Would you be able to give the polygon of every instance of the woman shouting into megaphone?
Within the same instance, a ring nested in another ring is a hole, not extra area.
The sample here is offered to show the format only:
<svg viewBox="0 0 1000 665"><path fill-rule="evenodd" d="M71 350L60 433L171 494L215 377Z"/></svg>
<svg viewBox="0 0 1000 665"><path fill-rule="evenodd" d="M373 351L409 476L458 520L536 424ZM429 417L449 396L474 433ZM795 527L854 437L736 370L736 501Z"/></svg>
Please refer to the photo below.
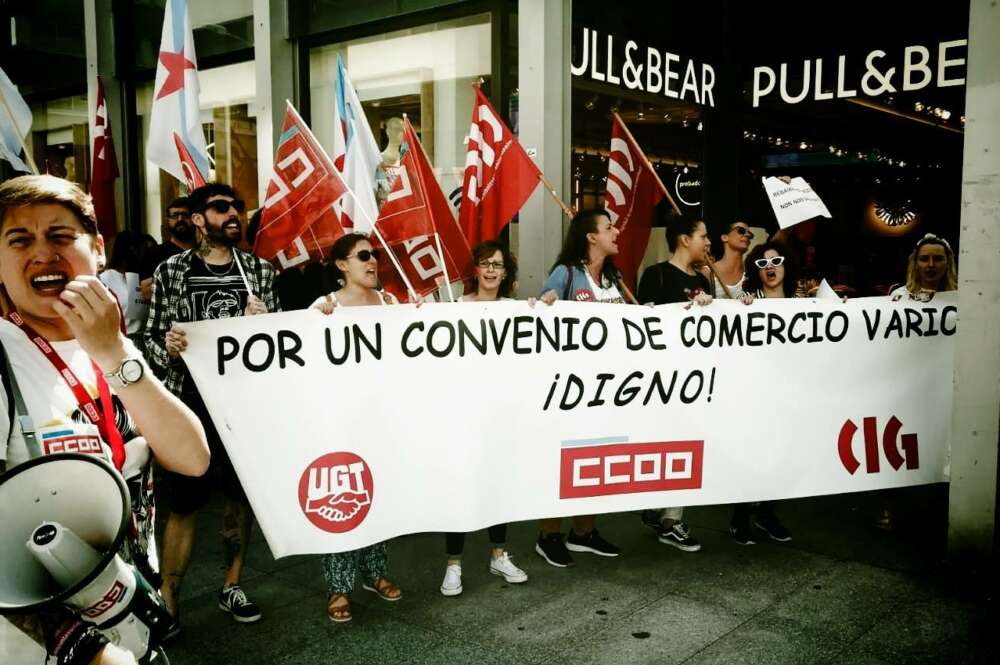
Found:
<svg viewBox="0 0 1000 665"><path fill-rule="evenodd" d="M105 261L104 240L98 232L92 202L77 184L47 175L18 177L0 184L0 290L4 316L0 321L0 342L7 361L3 363L3 406L0 417L0 473L32 458L59 452L88 453L105 457L125 477L131 499L131 526L120 554L155 585L151 466L153 456L168 470L196 476L207 470L209 452L202 426L192 412L166 390L122 331L120 304L96 276ZM132 655L115 647L94 627L61 605L11 620L47 649L51 662L74 664L135 662ZM13 418L15 401L19 418Z"/></svg>

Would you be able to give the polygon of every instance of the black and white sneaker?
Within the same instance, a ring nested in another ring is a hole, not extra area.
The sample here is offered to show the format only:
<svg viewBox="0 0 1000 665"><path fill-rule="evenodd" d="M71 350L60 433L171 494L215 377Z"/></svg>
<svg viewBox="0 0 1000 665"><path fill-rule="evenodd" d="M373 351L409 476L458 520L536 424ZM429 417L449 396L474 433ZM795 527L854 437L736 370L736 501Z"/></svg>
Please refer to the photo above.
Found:
<svg viewBox="0 0 1000 665"><path fill-rule="evenodd" d="M220 609L229 613L233 616L234 620L241 623L253 623L261 620L261 614L258 606L248 599L246 595L238 585L231 585L222 589L219 596L219 601L218 605Z"/></svg>
<svg viewBox="0 0 1000 665"><path fill-rule="evenodd" d="M753 521L753 525L765 533L770 539L780 542L787 542L792 540L790 532L774 515L759 515Z"/></svg>
<svg viewBox="0 0 1000 665"><path fill-rule="evenodd" d="M573 566L574 562L566 547L561 533L544 534L540 533L535 548L536 553L552 566L563 568Z"/></svg>
<svg viewBox="0 0 1000 665"><path fill-rule="evenodd" d="M665 528L660 531L659 540L662 543L671 545L685 552L694 552L701 549L700 543L690 535L690 531L686 523L677 520L669 529Z"/></svg>
<svg viewBox="0 0 1000 665"><path fill-rule="evenodd" d="M585 535L579 536L571 529L567 537L566 544L566 548L571 551L578 552L587 552L607 557L615 557L619 556L621 552L620 548L608 542L601 537L597 529L595 528Z"/></svg>
<svg viewBox="0 0 1000 665"><path fill-rule="evenodd" d="M753 538L749 523L745 523L743 524L731 524L729 531L734 541L738 544L747 546L756 544Z"/></svg>

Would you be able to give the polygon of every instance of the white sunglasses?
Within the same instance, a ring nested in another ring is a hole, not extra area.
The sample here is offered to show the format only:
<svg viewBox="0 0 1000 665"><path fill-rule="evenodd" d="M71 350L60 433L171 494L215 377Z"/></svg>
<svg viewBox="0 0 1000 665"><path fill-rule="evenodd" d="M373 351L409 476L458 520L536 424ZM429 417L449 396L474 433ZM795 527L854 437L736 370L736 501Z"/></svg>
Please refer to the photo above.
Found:
<svg viewBox="0 0 1000 665"><path fill-rule="evenodd" d="M760 269L764 269L770 267L778 267L782 265L785 259L785 256L776 256L774 257L757 259L755 262L756 266Z"/></svg>

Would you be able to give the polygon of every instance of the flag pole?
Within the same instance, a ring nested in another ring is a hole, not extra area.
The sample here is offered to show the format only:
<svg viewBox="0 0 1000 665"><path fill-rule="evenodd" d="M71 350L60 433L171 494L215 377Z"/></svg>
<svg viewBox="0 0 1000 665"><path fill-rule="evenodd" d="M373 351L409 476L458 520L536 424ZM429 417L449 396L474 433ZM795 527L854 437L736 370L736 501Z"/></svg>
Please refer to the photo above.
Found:
<svg viewBox="0 0 1000 665"><path fill-rule="evenodd" d="M436 231L434 235L435 236L436 248L443 272L449 297L449 302L455 302L454 294L452 290L451 281L447 270L446 261L443 253L439 235Z"/></svg>
<svg viewBox="0 0 1000 665"><path fill-rule="evenodd" d="M356 208L359 209L375 235L386 251L394 267L398 272L406 287L411 299L416 300L417 295L413 287L391 249L377 228L375 222L371 218L350 186L342 177L340 179L346 191L356 203ZM295 108L288 99L286 103L299 121L306 125ZM317 145L331 165L333 164L325 150L317 140Z"/></svg>
<svg viewBox="0 0 1000 665"><path fill-rule="evenodd" d="M682 215L681 211L674 199L667 189L644 153L640 149L639 154L645 165L654 176L659 188L669 201L676 215ZM638 146L638 143L619 114L615 111L612 115L619 122L629 139Z"/></svg>
<svg viewBox="0 0 1000 665"><path fill-rule="evenodd" d="M440 236L436 229L437 224L432 215L431 220L435 228L435 239L436 249L447 287L449 302L455 301L452 289L450 277L447 270L446 260L442 248L440 240ZM407 114L403 112L404 125L417 141L415 133L409 121ZM420 182L421 190L426 193L427 187L419 168L418 167L416 175ZM429 165L431 163L423 149L422 145L418 141L418 146L407 146L407 150L419 148L425 159Z"/></svg>
<svg viewBox="0 0 1000 665"><path fill-rule="evenodd" d="M241 262L238 256L234 250L234 257L233 257L245 287L246 287L247 291L250 296L255 296L250 286L245 272Z"/></svg>
<svg viewBox="0 0 1000 665"><path fill-rule="evenodd" d="M575 216L576 212L574 208L566 204L557 194L553 185L539 169L539 180L548 192L560 207L566 216L571 219Z"/></svg>
<svg viewBox="0 0 1000 665"><path fill-rule="evenodd" d="M0 101L3 105L6 114L17 135L19 143L25 155L26 159L34 174L39 176L39 171L37 166L33 159L32 155L18 129L16 121L4 95L0 94Z"/></svg>

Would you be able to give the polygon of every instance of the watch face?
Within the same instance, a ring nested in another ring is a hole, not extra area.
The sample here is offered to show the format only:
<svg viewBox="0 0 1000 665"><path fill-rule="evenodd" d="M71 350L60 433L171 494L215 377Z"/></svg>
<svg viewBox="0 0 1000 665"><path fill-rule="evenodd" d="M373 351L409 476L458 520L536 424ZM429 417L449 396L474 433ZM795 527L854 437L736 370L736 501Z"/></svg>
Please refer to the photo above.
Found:
<svg viewBox="0 0 1000 665"><path fill-rule="evenodd" d="M142 378L144 372L142 363L138 360L133 358L125 361L122 365L120 371L121 376L126 383L133 383Z"/></svg>

